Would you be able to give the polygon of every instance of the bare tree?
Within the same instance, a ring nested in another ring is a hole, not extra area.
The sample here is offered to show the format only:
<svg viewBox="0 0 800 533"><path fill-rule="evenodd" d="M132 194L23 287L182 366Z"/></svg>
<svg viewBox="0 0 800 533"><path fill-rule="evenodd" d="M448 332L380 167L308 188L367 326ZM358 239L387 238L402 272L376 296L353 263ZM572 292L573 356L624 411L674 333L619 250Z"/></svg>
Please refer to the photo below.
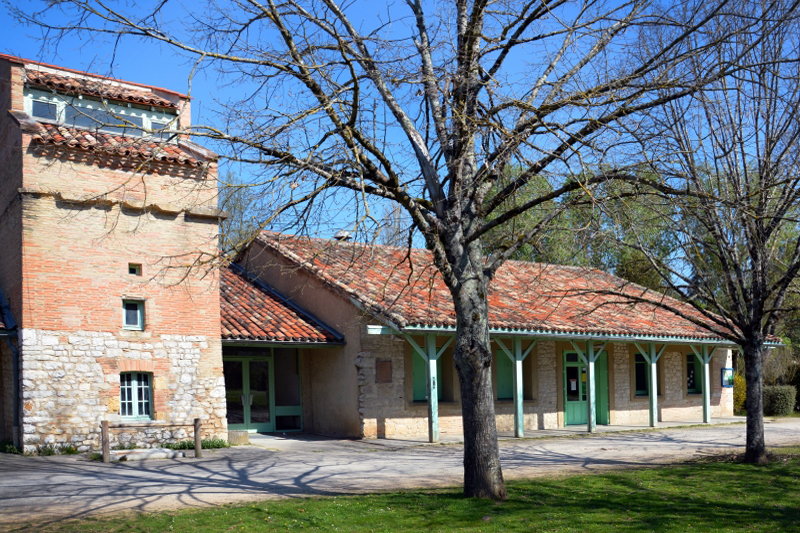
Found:
<svg viewBox="0 0 800 533"><path fill-rule="evenodd" d="M735 41L741 32L750 41L780 25L783 12L766 7L760 11L748 2L681 0L665 12L648 0L567 2L563 0L460 0L445 2L414 0L385 5L327 0L210 0L181 15L169 0L146 2L63 0L41 14L16 10L18 17L51 33L80 32L84 39L133 37L159 41L195 59L247 93L226 108L224 126L194 126L193 135L213 141L226 158L262 166L268 195L276 199L275 215L303 216L330 191L351 191L362 207L357 215L369 220L369 197L400 204L423 239L452 296L458 321L454 357L460 382L464 435L465 496L506 498L498 451L490 372L492 355L489 336L487 290L499 266L542 230L559 211L545 212L535 226L490 247L482 238L490 231L565 194L591 194L595 184L631 174L619 170L632 116L688 95L706 84L739 70L748 48L720 58L716 45ZM535 178L550 181L547 194L519 195L525 202L506 201L527 188ZM648 51L637 43L656 27L665 41ZM520 170L510 182L498 187L511 164ZM586 165L610 170L585 176ZM746 15L736 25L724 23L741 11ZM704 64L702 73L687 66Z"/></svg>
<svg viewBox="0 0 800 533"><path fill-rule="evenodd" d="M747 429L745 461L759 463L766 459L763 425L762 376L766 346L779 340L774 337L781 315L798 310L787 298L797 291L800 260L800 69L798 65L800 28L793 19L794 3L771 3L786 14L785 24L777 31L771 30L760 36L740 34L740 38L717 49L716 54L721 61L732 59L748 67L712 83L687 98L672 101L652 113L639 132L653 167L664 182L684 191L685 195L660 194L640 197L637 202L648 207L670 227L677 247L667 256L655 255L632 230L621 242L647 256L651 264L678 297L692 304L706 319L700 324L739 346L744 356L747 387ZM640 300L664 306L663 302L643 293ZM706 67L693 61L690 67L698 71Z"/></svg>

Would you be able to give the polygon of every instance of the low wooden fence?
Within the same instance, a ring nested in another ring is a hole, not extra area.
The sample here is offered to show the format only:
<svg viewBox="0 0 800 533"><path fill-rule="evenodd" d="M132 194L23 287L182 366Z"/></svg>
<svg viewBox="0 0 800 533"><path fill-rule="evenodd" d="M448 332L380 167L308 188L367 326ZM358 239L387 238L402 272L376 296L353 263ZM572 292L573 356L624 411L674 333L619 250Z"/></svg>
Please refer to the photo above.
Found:
<svg viewBox="0 0 800 533"><path fill-rule="evenodd" d="M182 427L194 427L195 458L202 458L202 431L200 418L195 418L192 424L160 424L156 426L148 424L125 423L111 426L108 421L102 421L101 428L102 452L102 459L104 463L110 463L110 441L109 437L111 429L147 428Z"/></svg>

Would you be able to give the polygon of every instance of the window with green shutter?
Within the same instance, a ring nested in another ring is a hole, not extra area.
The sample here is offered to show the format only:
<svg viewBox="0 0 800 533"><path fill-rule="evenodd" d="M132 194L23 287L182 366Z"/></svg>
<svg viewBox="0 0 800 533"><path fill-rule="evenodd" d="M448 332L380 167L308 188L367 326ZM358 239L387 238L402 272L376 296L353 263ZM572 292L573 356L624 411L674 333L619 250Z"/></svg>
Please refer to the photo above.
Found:
<svg viewBox="0 0 800 533"><path fill-rule="evenodd" d="M412 376L413 382L413 401L427 401L427 380L426 361L417 353L413 353L413 360ZM443 387L441 386L442 366L442 358L436 360L437 376L437 399L442 401L443 393Z"/></svg>
<svg viewBox="0 0 800 533"><path fill-rule="evenodd" d="M687 383L687 392L691 394L697 394L702 393L702 364L694 354L688 354L686 357Z"/></svg>
<svg viewBox="0 0 800 533"><path fill-rule="evenodd" d="M496 397L499 400L508 400L513 399L513 364L510 358L503 352L498 352L495 356L496 364L496 382L497 386Z"/></svg>

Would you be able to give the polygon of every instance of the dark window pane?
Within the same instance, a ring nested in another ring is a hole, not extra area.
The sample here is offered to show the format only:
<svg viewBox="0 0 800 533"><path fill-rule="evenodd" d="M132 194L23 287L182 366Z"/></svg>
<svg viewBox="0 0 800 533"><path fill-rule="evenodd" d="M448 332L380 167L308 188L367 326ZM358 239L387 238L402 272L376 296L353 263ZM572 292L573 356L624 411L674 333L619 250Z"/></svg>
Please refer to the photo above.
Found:
<svg viewBox="0 0 800 533"><path fill-rule="evenodd" d="M53 121L57 120L57 108L56 104L44 102L34 101L32 111L34 117Z"/></svg>
<svg viewBox="0 0 800 533"><path fill-rule="evenodd" d="M139 326L139 304L135 303L125 303L125 326Z"/></svg>
<svg viewBox="0 0 800 533"><path fill-rule="evenodd" d="M645 359L638 354L635 365L635 381L636 395L648 395L649 393L647 382L647 365L644 360Z"/></svg>
<svg viewBox="0 0 800 533"><path fill-rule="evenodd" d="M578 354L576 353L570 353L566 354L566 362L578 362Z"/></svg>

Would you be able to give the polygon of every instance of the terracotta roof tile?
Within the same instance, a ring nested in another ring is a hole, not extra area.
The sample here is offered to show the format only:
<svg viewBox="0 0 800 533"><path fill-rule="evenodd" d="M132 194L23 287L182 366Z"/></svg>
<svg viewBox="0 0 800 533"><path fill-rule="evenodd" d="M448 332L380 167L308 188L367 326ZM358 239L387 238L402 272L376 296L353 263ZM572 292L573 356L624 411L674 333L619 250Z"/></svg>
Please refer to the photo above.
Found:
<svg viewBox="0 0 800 533"><path fill-rule="evenodd" d="M95 96L103 98L165 108L178 108L177 104L144 89L138 90L114 84L110 80L102 79L88 79L61 75L29 68L25 70L28 85L43 87L69 94L77 94Z"/></svg>
<svg viewBox="0 0 800 533"><path fill-rule="evenodd" d="M232 266L222 270L220 278L221 310L221 332L223 340L256 340L260 341L320 343L341 342L341 335L323 326L298 308L287 303L276 293L262 284L252 280L238 267Z"/></svg>
<svg viewBox="0 0 800 533"><path fill-rule="evenodd" d="M182 148L179 144L164 142L156 142L151 139L143 138L127 137L99 131L68 127L49 123L39 123L40 131L32 135L32 141L39 144L66 146L113 155L136 157L143 159L151 159L156 161L196 166L202 163L194 154Z"/></svg>
<svg viewBox="0 0 800 533"><path fill-rule="evenodd" d="M651 304L631 304L618 296L598 294L598 291L622 291L626 294L658 298L677 306L687 315L702 320L702 316L689 305L629 283L612 275L592 269L514 261L509 261L500 268L491 284L488 297L490 327L494 329L533 330L542 332L643 337L658 336L714 339L718 337L699 325ZM334 290L356 300L368 311L401 327L413 326L456 327L456 318L451 296L427 250L398 248L358 244L264 233L259 239L261 243L312 274Z"/></svg>

